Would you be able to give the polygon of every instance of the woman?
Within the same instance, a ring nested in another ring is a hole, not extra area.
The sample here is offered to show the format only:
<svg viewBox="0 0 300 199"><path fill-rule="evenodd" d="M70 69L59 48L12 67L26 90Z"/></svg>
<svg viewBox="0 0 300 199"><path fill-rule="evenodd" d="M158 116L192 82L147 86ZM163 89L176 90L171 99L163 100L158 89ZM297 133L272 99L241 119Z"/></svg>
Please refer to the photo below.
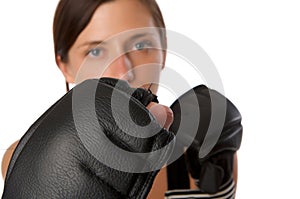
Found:
<svg viewBox="0 0 300 199"><path fill-rule="evenodd" d="M164 67L166 53L165 52L166 44L165 31L162 29L152 29L151 27L166 28L159 7L154 0L83 0L79 1L71 0L61 0L57 8L55 16L53 29L55 54L56 63L66 79L67 90L69 90L69 84L76 84L90 77L109 77L126 80L133 87L143 87L149 89L155 94L158 88L157 84L159 79L160 72ZM161 125L167 128L172 124L172 111L167 107L151 103L147 108L151 111ZM166 170L164 167L157 176L148 198L163 198L164 194L167 190L167 179ZM3 176L5 175L7 164L10 158L12 150L17 146L15 142L3 158L2 167ZM233 173L236 181L237 171L237 162L235 157L235 168ZM191 182L191 188L196 188L195 184Z"/></svg>

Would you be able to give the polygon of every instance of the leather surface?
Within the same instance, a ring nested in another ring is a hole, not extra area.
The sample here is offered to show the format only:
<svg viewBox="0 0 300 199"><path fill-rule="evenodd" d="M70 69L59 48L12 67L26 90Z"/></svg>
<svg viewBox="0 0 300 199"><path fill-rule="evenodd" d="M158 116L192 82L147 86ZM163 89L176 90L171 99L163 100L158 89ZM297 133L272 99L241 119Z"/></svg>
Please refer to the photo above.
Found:
<svg viewBox="0 0 300 199"><path fill-rule="evenodd" d="M174 120L173 124L169 129L176 134L178 131L182 117L186 117L193 121L193 114L198 107L200 111L200 119L199 121L196 135L192 143L186 151L186 157L187 167L192 177L194 178L199 189L207 193L215 193L222 189L229 181L232 181L233 159L234 154L239 148L241 144L243 129L241 123L241 115L235 106L225 97L217 91L210 89L203 85L201 85L192 89L184 94L170 106L174 113ZM214 114L222 119L221 115L225 115L224 121L222 124L221 133L213 147L205 157L199 159L199 151L208 133L208 129L210 125L215 126L211 123L212 111L212 99L214 102ZM191 103L191 97L196 97L198 104ZM190 129L186 128L184 133L189 134ZM181 143L181 140L177 140L176 144ZM223 105L225 105L225 110L223 106Z"/></svg>
<svg viewBox="0 0 300 199"><path fill-rule="evenodd" d="M156 98L146 91L141 90L135 91L125 82L119 81L116 89L117 80L109 78L105 78L98 80L88 80L76 86L76 95L81 97L80 103L76 104L77 113L74 117L74 88L59 100L42 115L29 129L22 138L13 155L6 177L4 190L2 198L121 198L145 198L151 188L154 178L158 171L139 173L120 171L109 167L97 159L88 149L95 151L106 150L106 145L98 145L97 136L102 133L116 146L127 151L137 153L154 151L169 143L175 137L172 133L160 128L145 106L151 101L155 101ZM124 164L142 168L165 162L172 149L171 145L163 151L160 157L149 166L147 161L138 156L129 158ZM113 150L101 155L105 158L118 163L120 155ZM129 115L124 116L122 111L112 111L112 105L124 107L129 100ZM95 86L94 106L90 106L88 92ZM96 111L98 125L94 124L89 118L93 107ZM134 133L143 135L149 138L141 138L128 135L123 129L129 130ZM84 145L78 129L87 133ZM113 93L117 94L117 100L112 104L111 98ZM122 129L118 127L115 118L122 122ZM93 132L96 137L89 137L89 132ZM132 124L132 120L137 126L133 127L126 124ZM153 131L158 133L152 136ZM151 121L154 125L148 125ZM77 124L79 118L80 124ZM142 126L146 128L137 128Z"/></svg>

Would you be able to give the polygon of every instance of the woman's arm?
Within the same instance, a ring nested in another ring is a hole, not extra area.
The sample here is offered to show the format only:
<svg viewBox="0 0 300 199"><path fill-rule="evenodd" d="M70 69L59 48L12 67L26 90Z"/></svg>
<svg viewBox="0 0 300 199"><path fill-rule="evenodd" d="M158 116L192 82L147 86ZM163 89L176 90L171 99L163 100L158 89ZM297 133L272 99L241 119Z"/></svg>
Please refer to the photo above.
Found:
<svg viewBox="0 0 300 199"><path fill-rule="evenodd" d="M233 172L233 179L237 187L238 175L238 160L237 153L235 153L234 156Z"/></svg>
<svg viewBox="0 0 300 199"><path fill-rule="evenodd" d="M6 151L2 159L2 167L1 165L2 175L3 179L5 179L6 174L9 164L11 158L14 151L16 147L19 142L19 140L18 140L14 142Z"/></svg>

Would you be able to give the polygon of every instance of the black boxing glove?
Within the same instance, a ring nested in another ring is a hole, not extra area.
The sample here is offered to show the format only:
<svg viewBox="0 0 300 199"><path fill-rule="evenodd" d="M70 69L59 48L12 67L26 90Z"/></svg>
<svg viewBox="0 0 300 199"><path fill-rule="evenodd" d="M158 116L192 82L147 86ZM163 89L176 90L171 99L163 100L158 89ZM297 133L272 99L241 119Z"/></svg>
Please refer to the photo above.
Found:
<svg viewBox="0 0 300 199"><path fill-rule="evenodd" d="M177 143L176 141L177 149L180 144L184 147L187 139L194 139L186 151L186 156L187 168L199 189L200 189L200 193L208 193L212 194L224 190L233 191L233 160L234 154L239 148L241 143L242 135L241 115L235 106L221 94L214 90L209 89L203 84L192 89L184 94L170 106L174 114L174 121L169 130L176 134L180 131L184 131L185 135L180 138L176 135ZM180 129L182 119L189 121L185 125L186 127ZM199 113L201 116L195 119L195 112ZM198 119L197 126L194 122ZM231 192L231 196L235 193Z"/></svg>
<svg viewBox="0 0 300 199"><path fill-rule="evenodd" d="M160 168L166 161L172 150L173 134L161 128L154 118L145 107L149 102L157 100L155 96L143 89L133 89L124 81L108 78L103 78L99 80L88 80L76 86L45 112L29 129L20 141L12 157L6 177L4 190L2 198L98 198L146 198L156 175Z"/></svg>

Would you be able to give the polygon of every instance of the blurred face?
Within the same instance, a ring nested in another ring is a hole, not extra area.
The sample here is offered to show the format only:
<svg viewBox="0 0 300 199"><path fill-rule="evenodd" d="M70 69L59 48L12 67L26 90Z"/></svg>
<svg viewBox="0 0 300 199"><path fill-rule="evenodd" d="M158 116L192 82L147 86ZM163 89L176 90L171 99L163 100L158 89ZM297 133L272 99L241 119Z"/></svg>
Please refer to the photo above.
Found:
<svg viewBox="0 0 300 199"><path fill-rule="evenodd" d="M137 0L116 0L118 1L109 2L102 5L96 10L90 22L81 33L69 51L68 56L68 62L63 62L57 56L58 64L68 83L79 83L90 78L109 77L126 80L134 87L143 87L148 88L150 83L154 83L151 87L152 92L156 93L159 76L164 64L164 54L161 48L161 42L159 33L156 28L150 28L155 26L154 22L151 15L145 6Z"/></svg>

